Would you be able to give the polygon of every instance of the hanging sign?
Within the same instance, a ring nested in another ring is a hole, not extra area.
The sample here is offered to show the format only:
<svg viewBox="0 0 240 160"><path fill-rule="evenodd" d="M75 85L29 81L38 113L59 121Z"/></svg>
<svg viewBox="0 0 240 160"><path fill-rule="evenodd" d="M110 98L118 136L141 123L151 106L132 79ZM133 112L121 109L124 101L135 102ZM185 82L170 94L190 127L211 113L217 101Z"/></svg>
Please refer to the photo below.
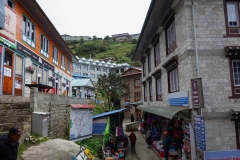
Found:
<svg viewBox="0 0 240 160"><path fill-rule="evenodd" d="M192 79L191 82L192 94L193 108L203 108L204 106L203 99L202 84L202 79L198 78L199 79Z"/></svg>
<svg viewBox="0 0 240 160"><path fill-rule="evenodd" d="M197 148L204 151L205 149L206 151L206 145L205 134L205 130L204 117L200 116L194 116L194 126L196 138L195 137L196 141L196 144Z"/></svg>

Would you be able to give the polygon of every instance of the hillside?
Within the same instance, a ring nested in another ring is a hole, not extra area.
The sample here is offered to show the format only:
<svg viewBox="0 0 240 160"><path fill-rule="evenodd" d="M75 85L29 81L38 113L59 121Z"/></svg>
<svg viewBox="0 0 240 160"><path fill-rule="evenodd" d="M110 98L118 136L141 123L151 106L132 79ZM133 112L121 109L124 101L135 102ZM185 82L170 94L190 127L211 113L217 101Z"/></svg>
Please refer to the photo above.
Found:
<svg viewBox="0 0 240 160"><path fill-rule="evenodd" d="M142 64L139 62L135 62L131 61L132 56L134 52L134 50L136 46L137 40L132 40L120 42L117 42L110 39L108 40L96 40L98 39L93 40L85 41L83 39L79 41L68 41L66 42L69 47L75 55L81 58L81 57L90 58L90 54L93 59L100 59L109 57L113 57L117 60L115 61L118 65L118 63L127 63L133 66L139 67Z"/></svg>

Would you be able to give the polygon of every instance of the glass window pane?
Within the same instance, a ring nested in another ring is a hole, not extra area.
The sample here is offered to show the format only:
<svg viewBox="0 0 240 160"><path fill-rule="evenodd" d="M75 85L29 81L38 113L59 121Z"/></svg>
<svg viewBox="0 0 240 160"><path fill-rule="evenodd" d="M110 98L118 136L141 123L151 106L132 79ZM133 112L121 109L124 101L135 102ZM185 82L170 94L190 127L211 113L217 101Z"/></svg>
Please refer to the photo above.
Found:
<svg viewBox="0 0 240 160"><path fill-rule="evenodd" d="M17 55L16 56L16 63L15 74L22 76L22 72L23 73L22 71L23 69L22 65L23 67L23 58Z"/></svg>
<svg viewBox="0 0 240 160"><path fill-rule="evenodd" d="M43 73L43 78L42 76L43 80L43 82L42 80L43 84L47 84L47 70L44 70Z"/></svg>
<svg viewBox="0 0 240 160"><path fill-rule="evenodd" d="M237 6L237 2L227 2L227 8L228 20L229 26L238 26L238 13Z"/></svg>

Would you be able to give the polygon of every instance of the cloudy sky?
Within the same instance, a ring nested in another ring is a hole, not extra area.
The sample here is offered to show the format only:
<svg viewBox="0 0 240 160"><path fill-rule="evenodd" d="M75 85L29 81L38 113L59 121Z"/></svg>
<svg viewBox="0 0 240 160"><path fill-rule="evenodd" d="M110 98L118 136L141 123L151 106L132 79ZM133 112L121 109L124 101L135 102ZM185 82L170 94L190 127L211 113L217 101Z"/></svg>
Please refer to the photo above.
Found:
<svg viewBox="0 0 240 160"><path fill-rule="evenodd" d="M72 36L89 36L91 37L95 35L99 37L103 38L108 35L110 36L114 34L126 33L133 34L140 33L148 10L151 0L66 0L36 0L61 35L64 34L68 34Z"/></svg>

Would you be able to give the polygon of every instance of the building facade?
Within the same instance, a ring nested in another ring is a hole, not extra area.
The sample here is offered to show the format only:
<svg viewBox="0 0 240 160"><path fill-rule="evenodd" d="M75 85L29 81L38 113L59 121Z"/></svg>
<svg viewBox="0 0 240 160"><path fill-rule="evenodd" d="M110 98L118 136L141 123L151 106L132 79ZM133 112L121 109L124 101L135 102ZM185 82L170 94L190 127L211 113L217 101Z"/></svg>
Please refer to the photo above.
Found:
<svg viewBox="0 0 240 160"><path fill-rule="evenodd" d="M107 74L110 72L115 72L116 74L120 74L124 72L125 70L129 68L129 64L125 63L121 64L117 64L109 62L102 61L90 59L87 59L83 57L81 58L77 58L78 60L78 62L74 62L73 65L73 73L75 74L79 74L85 76L90 76L92 81L95 82L97 82L97 80L100 76L102 74Z"/></svg>
<svg viewBox="0 0 240 160"><path fill-rule="evenodd" d="M126 108L125 113L128 114L134 114L134 116L137 112L136 113L136 108L132 105L129 103L133 103L141 101L142 97L141 82L141 76L142 70L139 68L135 68L131 67L121 74L122 80L127 84L129 88L129 92L125 94L125 95L121 100L121 108Z"/></svg>
<svg viewBox="0 0 240 160"><path fill-rule="evenodd" d="M65 34L60 36L64 39L62 40L69 41L78 40L78 41L82 39L85 40L89 40L91 39L87 36L73 36Z"/></svg>
<svg viewBox="0 0 240 160"><path fill-rule="evenodd" d="M142 75L143 93L144 104L138 107L144 111L157 114L170 119L180 119L178 111L186 110L190 111L190 122L194 127L196 117L204 118L205 132L201 136L205 137L205 148L199 148L197 133L194 137L192 144L193 152L199 151L197 155L191 156L198 156L202 151L221 150L231 150L240 149L239 132L239 127L240 123L238 113L240 106L240 64L239 21L239 1L230 1L225 0L215 1L189 0L180 0L161 1L153 0L151 4L145 21L142 30L133 60L141 60L143 73ZM196 83L192 82L198 78L202 84L198 93L202 92L202 99L195 95ZM171 111L174 116L167 116L167 111ZM176 102L182 98L185 102ZM152 112L145 107L153 108ZM155 113L160 109L163 113ZM176 101L172 104L174 97ZM155 19L154 23L150 19Z"/></svg>
<svg viewBox="0 0 240 160"><path fill-rule="evenodd" d="M36 1L16 0L5 0L3 5L0 5L2 11L4 11L5 21L4 28L0 30L0 95L11 95L28 97L30 93L30 89L24 85L29 84L41 83L53 87L49 92L61 94L65 94L67 88L71 96L71 92L72 59L73 55L71 51L67 46L51 22L42 10ZM59 91L55 91L57 87Z"/></svg>

